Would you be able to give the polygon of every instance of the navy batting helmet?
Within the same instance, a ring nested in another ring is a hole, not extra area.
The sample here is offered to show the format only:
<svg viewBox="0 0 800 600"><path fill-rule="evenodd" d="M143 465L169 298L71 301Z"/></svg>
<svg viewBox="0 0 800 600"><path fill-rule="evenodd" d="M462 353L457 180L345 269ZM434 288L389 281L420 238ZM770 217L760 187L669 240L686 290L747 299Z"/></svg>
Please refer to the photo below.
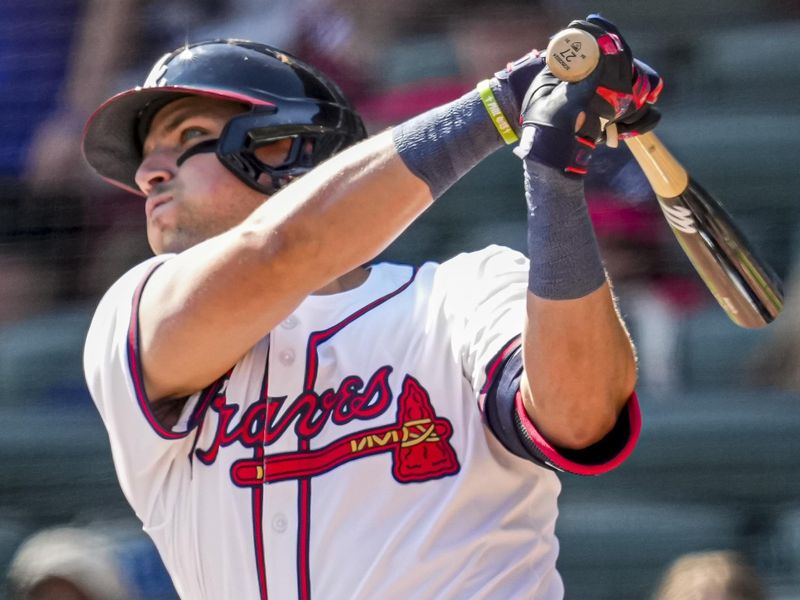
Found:
<svg viewBox="0 0 800 600"><path fill-rule="evenodd" d="M123 188L139 194L134 177L142 159L142 145L155 113L170 102L185 96L198 95L239 102L250 110L234 117L228 122L218 139L197 144L179 159L179 165L191 152L215 151L221 162L246 184L264 193L271 193L344 148L366 137L366 131L362 121L335 83L313 67L284 52L266 45L242 40L211 40L187 45L165 55L155 64L143 85L116 95L100 106L87 122L83 137L83 152L88 162L102 177ZM285 161L279 165L266 165L255 156L255 148L282 138L293 138L293 143Z"/></svg>

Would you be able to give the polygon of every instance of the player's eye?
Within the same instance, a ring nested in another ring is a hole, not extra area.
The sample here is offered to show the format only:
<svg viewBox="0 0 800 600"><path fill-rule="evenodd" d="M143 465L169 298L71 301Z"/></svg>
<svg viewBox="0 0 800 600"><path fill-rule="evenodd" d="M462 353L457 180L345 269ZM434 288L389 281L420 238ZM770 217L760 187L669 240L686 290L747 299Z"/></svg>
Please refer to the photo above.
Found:
<svg viewBox="0 0 800 600"><path fill-rule="evenodd" d="M195 126L190 126L185 128L181 131L180 138L180 143L184 145L198 138L201 138L208 135L209 132L205 129L201 127Z"/></svg>

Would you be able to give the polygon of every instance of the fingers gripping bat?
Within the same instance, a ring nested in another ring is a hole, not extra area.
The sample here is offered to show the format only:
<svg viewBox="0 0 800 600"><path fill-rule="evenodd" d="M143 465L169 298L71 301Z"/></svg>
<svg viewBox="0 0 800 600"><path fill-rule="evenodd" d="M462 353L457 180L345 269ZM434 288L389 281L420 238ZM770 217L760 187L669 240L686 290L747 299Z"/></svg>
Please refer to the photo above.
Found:
<svg viewBox="0 0 800 600"><path fill-rule="evenodd" d="M775 319L784 306L782 284L767 264L757 258L751 246L722 205L696 182L670 153L654 133L649 132L624 140L643 171L655 193L665 218L683 250L721 307L735 324L748 328L764 327ZM575 82L587 77L597 66L600 54L597 42L589 32L573 28L562 31L551 39L547 49L546 63L553 74L564 81ZM615 137L613 129L609 133L609 143Z"/></svg>

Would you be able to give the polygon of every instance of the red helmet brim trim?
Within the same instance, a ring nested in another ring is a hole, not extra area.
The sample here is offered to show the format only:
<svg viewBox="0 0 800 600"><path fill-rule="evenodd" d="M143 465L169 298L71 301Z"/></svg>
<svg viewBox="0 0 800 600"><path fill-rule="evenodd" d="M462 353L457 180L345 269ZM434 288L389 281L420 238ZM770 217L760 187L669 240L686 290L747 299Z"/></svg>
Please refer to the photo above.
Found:
<svg viewBox="0 0 800 600"><path fill-rule="evenodd" d="M89 117L83 130L81 147L83 155L92 168L105 180L120 188L138 195L143 195L136 186L134 176L141 160L141 150L137 147L136 132L139 114L147 104L157 99L173 97L177 99L188 95L209 97L256 106L275 106L271 102L232 90L204 88L185 86L164 86L160 87L143 88L139 87L118 93L105 102Z"/></svg>

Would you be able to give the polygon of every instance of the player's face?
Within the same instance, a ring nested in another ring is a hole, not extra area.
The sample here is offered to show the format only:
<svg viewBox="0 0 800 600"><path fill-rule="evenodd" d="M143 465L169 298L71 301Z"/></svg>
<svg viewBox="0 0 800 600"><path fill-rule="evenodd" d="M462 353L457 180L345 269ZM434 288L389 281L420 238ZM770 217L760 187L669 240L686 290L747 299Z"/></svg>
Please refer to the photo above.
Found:
<svg viewBox="0 0 800 600"><path fill-rule="evenodd" d="M240 104L204 97L185 97L169 104L159 111L153 120L143 146L143 160L136 174L137 185L147 197L145 206L148 240L154 253L180 252L200 242L223 232L240 223L265 200L265 195L247 186L222 165L213 152L203 152L193 155L178 166L177 159L188 149L200 142L218 138L229 119L245 110ZM285 139L261 148L257 152L258 158L268 164L280 164L287 155L292 140Z"/></svg>

